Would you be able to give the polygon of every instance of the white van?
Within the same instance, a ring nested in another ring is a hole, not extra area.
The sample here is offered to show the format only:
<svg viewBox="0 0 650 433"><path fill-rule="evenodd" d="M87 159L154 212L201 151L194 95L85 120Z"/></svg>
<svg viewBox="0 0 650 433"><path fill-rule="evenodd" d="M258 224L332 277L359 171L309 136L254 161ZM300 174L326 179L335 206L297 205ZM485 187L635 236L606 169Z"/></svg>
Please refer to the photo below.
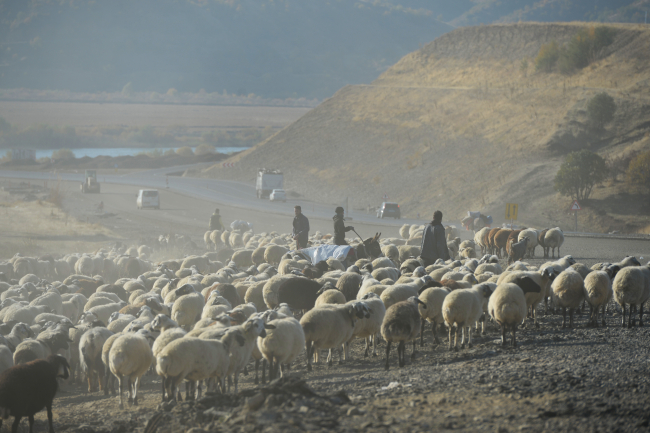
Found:
<svg viewBox="0 0 650 433"><path fill-rule="evenodd" d="M158 190L152 190L146 189L144 190L140 190L136 195L136 204L138 209L149 208L160 209L160 203L159 194Z"/></svg>

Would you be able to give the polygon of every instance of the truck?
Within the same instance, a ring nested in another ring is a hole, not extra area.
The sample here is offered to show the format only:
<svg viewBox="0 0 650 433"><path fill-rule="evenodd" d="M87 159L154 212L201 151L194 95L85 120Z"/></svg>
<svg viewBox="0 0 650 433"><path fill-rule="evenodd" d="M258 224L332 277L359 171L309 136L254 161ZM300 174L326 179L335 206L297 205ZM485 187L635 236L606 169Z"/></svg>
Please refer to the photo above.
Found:
<svg viewBox="0 0 650 433"><path fill-rule="evenodd" d="M100 193L100 185L97 180L96 170L85 170L85 175L84 182L81 183L81 193Z"/></svg>
<svg viewBox="0 0 650 433"><path fill-rule="evenodd" d="M283 189L283 173L279 170L262 168L258 170L257 176L256 187L257 199L263 199L268 198L274 189Z"/></svg>

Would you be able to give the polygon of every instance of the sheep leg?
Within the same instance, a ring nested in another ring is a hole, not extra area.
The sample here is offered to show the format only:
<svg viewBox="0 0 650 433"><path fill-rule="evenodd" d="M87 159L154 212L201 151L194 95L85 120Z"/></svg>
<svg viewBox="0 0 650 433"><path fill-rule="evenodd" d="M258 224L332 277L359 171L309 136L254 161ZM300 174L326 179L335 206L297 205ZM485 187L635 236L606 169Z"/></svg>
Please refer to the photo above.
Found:
<svg viewBox="0 0 650 433"><path fill-rule="evenodd" d="M562 328L565 328L566 326L566 308L563 308L563 317Z"/></svg>
<svg viewBox="0 0 650 433"><path fill-rule="evenodd" d="M452 338L453 326L450 326L449 329L449 351L453 350L452 349Z"/></svg>
<svg viewBox="0 0 650 433"><path fill-rule="evenodd" d="M512 325L512 348L517 347L516 338L516 329L517 325L516 323Z"/></svg>
<svg viewBox="0 0 650 433"><path fill-rule="evenodd" d="M266 382L266 367L267 363L266 359L263 359L262 362L262 384L265 384ZM269 374L270 376L270 371Z"/></svg>
<svg viewBox="0 0 650 433"><path fill-rule="evenodd" d="M411 357L411 361L414 361L416 356L416 341L414 338L413 343L413 349Z"/></svg>
<svg viewBox="0 0 650 433"><path fill-rule="evenodd" d="M574 308L570 308L569 311L569 320L570 318L569 324L569 328L573 328L573 318Z"/></svg>
<svg viewBox="0 0 650 433"><path fill-rule="evenodd" d="M343 362L346 350L345 349L345 344L338 349L339 357L339 365L341 365L345 362ZM345 358L346 360L348 359L346 358Z"/></svg>
<svg viewBox="0 0 650 433"><path fill-rule="evenodd" d="M333 356L334 356L333 352L333 348L330 348L328 352L327 364L329 368L330 367L331 367L333 363Z"/></svg>
<svg viewBox="0 0 650 433"><path fill-rule="evenodd" d="M129 376L128 379L128 403L132 405L133 403L133 382L131 376Z"/></svg>
<svg viewBox="0 0 650 433"><path fill-rule="evenodd" d="M441 343L437 335L438 325L437 323L433 322L432 325L432 332L434 339L435 343L439 345Z"/></svg>
<svg viewBox="0 0 650 433"><path fill-rule="evenodd" d="M29 429L29 433L33 433L34 416L32 415L28 415Z"/></svg>
<svg viewBox="0 0 650 433"><path fill-rule="evenodd" d="M98 365L98 371L96 374L98 381L99 387L99 391L101 391L105 389L106 388L106 384L104 370L103 363L100 361Z"/></svg>
<svg viewBox="0 0 650 433"><path fill-rule="evenodd" d="M16 416L12 425L12 433L16 433L18 430L19 425L21 418L21 416Z"/></svg>
<svg viewBox="0 0 650 433"><path fill-rule="evenodd" d="M312 368L311 363L313 354L312 343L311 341L306 341L306 347L307 371L312 371Z"/></svg>
<svg viewBox="0 0 650 433"><path fill-rule="evenodd" d="M118 377L119 387L119 393L120 391L119 398L119 407L120 409L124 409L123 400L125 381L124 377L120 374Z"/></svg>
<svg viewBox="0 0 650 433"><path fill-rule="evenodd" d="M641 302L639 309L639 325L640 327L643 326L643 308L644 304L642 303Z"/></svg>
<svg viewBox="0 0 650 433"><path fill-rule="evenodd" d="M399 342L398 347L398 352L399 368L404 367L405 363L405 343L403 340Z"/></svg>
<svg viewBox="0 0 650 433"><path fill-rule="evenodd" d="M163 376L161 381L162 387L162 400L160 401L165 402L166 400L166 385L168 385L169 378Z"/></svg>
<svg viewBox="0 0 650 433"><path fill-rule="evenodd" d="M504 324L501 324L502 338L502 346L505 346L506 344L506 340L505 342L506 336L506 328Z"/></svg>
<svg viewBox="0 0 650 433"><path fill-rule="evenodd" d="M633 313L637 312L634 304L630 304L630 310L628 316L628 328L631 328L635 326L635 322Z"/></svg>
<svg viewBox="0 0 650 433"><path fill-rule="evenodd" d="M268 362L269 362L269 380L271 381L275 379L274 360L275 359L271 356Z"/></svg>
<svg viewBox="0 0 650 433"><path fill-rule="evenodd" d="M235 390L235 394L239 393L238 392L238 381L239 371L236 371L234 374L234 380Z"/></svg>
<svg viewBox="0 0 650 433"><path fill-rule="evenodd" d="M259 384L258 370L259 368L260 362L261 361L256 359L255 362L255 374L254 383L255 385Z"/></svg>
<svg viewBox="0 0 650 433"><path fill-rule="evenodd" d="M602 305L601 316L601 323L604 328L607 324L606 323L605 313L606 305Z"/></svg>
<svg viewBox="0 0 650 433"><path fill-rule="evenodd" d="M49 433L54 433L53 422L52 404L51 402L46 405L47 410L47 414L49 427Z"/></svg>
<svg viewBox="0 0 650 433"><path fill-rule="evenodd" d="M467 347L469 348L473 347L473 345L471 339L471 327L467 327L468 339Z"/></svg>
<svg viewBox="0 0 650 433"><path fill-rule="evenodd" d="M373 353L372 356L374 357L378 356L377 353L377 346L378 334L376 334L372 336L373 349Z"/></svg>
<svg viewBox="0 0 650 433"><path fill-rule="evenodd" d="M625 322L626 308L626 304L622 304L622 319L621 324L624 328L625 326Z"/></svg>
<svg viewBox="0 0 650 433"><path fill-rule="evenodd" d="M367 337L363 340L365 340L365 347L364 358L369 356L370 346L370 337Z"/></svg>
<svg viewBox="0 0 650 433"><path fill-rule="evenodd" d="M88 387L87 391L88 393L93 392L92 385L93 376L94 372L91 370L89 370L87 376Z"/></svg>
<svg viewBox="0 0 650 433"><path fill-rule="evenodd" d="M420 340L420 344L421 348L423 346L423 342L425 325L426 320L421 320Z"/></svg>
<svg viewBox="0 0 650 433"><path fill-rule="evenodd" d="M389 359L391 343L390 341L387 341L386 350L386 357L385 370L389 371Z"/></svg>
<svg viewBox="0 0 650 433"><path fill-rule="evenodd" d="M141 378L139 377L138 377L133 384L133 405L136 406L138 405L137 396L138 391Z"/></svg>

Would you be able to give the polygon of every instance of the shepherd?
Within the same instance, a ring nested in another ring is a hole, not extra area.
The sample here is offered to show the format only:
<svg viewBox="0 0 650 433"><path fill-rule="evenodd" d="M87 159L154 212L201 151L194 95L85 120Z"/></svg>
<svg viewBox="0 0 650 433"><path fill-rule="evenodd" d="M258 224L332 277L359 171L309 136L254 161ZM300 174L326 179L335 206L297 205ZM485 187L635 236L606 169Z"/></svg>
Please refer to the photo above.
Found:
<svg viewBox="0 0 650 433"><path fill-rule="evenodd" d="M294 208L295 216L293 220L293 227L292 234L293 238L296 242L296 249L301 249L307 247L308 237L308 233L310 229L309 222L308 218L301 212L301 206L297 205Z"/></svg>

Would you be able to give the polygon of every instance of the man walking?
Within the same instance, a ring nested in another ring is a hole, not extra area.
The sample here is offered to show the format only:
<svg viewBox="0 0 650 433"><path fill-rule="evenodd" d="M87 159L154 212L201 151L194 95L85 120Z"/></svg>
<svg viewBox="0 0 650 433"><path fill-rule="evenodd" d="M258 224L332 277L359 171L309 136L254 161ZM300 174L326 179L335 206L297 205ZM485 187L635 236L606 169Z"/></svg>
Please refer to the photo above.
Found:
<svg viewBox="0 0 650 433"><path fill-rule="evenodd" d="M209 230L222 230L223 226L219 212L219 211L218 207L212 215L211 214L209 225Z"/></svg>
<svg viewBox="0 0 650 433"><path fill-rule="evenodd" d="M344 208L339 206L335 210L336 215L333 217L334 225L334 244L337 245L349 245L345 240L345 233L351 230L355 230L353 226L345 226L344 221Z"/></svg>
<svg viewBox="0 0 650 433"><path fill-rule="evenodd" d="M294 240L296 240L296 249L306 248L308 239L309 226L309 222L306 216L303 215L301 211L301 206L297 205L294 208L295 216L293 220L293 228L292 235Z"/></svg>
<svg viewBox="0 0 650 433"><path fill-rule="evenodd" d="M425 228L422 239L420 257L423 263L423 266L426 267L434 263L438 259L448 260L450 257L445 236L445 230L441 223L443 215L441 211L438 210L433 213L433 219Z"/></svg>

